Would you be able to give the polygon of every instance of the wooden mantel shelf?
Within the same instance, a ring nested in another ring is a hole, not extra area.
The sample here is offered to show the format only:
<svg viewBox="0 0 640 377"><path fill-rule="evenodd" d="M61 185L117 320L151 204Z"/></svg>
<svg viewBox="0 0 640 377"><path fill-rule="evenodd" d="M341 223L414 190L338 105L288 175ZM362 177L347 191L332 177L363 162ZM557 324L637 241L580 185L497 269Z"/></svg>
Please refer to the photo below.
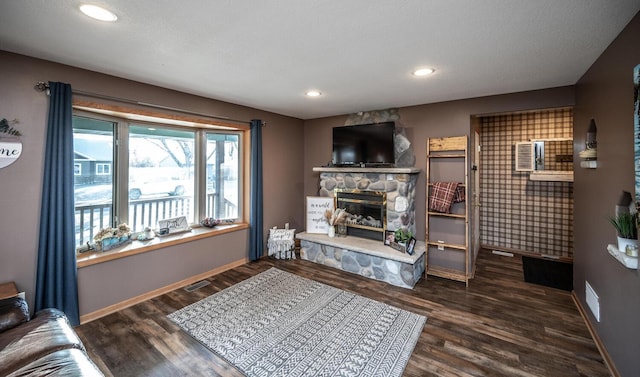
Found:
<svg viewBox="0 0 640 377"><path fill-rule="evenodd" d="M313 170L315 172L331 172L338 173L342 172L369 173L406 174L416 174L420 172L420 169L415 167L403 168L379 167L375 168L371 167L314 167Z"/></svg>

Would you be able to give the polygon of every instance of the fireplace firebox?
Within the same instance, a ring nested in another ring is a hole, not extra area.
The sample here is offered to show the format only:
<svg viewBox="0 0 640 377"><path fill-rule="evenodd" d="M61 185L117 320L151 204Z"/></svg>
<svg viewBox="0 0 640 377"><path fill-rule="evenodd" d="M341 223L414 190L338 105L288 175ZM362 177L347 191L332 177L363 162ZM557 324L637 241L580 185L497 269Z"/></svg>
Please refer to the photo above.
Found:
<svg viewBox="0 0 640 377"><path fill-rule="evenodd" d="M347 228L347 234L359 237L382 241L383 240L386 227L386 193L377 191L351 190L336 189L334 194L336 207L344 209L350 214L346 222Z"/></svg>

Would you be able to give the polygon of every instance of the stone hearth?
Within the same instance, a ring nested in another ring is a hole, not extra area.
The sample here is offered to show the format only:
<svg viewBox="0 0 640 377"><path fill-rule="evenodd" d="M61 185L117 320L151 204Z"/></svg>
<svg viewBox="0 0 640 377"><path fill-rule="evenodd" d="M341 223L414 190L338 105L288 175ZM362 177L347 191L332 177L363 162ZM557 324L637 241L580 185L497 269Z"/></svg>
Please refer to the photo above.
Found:
<svg viewBox="0 0 640 377"><path fill-rule="evenodd" d="M311 234L302 232L295 236L301 240L301 249L300 253L301 259L307 260L360 275L365 277L382 281L404 288L413 288L423 275L425 268L425 242L417 241L413 255L405 254L384 245L382 241L376 241L352 236L331 238L323 234Z"/></svg>

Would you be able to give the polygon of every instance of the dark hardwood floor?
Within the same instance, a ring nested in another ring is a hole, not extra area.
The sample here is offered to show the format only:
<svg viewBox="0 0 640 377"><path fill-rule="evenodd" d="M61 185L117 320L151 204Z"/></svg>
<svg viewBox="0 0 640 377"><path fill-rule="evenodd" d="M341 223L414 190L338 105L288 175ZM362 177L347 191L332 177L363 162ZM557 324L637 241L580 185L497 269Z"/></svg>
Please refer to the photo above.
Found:
<svg viewBox="0 0 640 377"><path fill-rule="evenodd" d="M414 290L401 288L302 260L286 261L267 259L241 266L209 278L210 285L190 293L179 289L77 327L78 332L92 358L107 376L242 376L234 368L186 334L166 318L167 314L219 291L273 266L293 273L427 316L427 322L405 371L406 376L610 376L586 326L568 292L524 282L521 257L504 257L482 250L478 258L476 275L467 288L461 283L433 277L420 281Z"/></svg>

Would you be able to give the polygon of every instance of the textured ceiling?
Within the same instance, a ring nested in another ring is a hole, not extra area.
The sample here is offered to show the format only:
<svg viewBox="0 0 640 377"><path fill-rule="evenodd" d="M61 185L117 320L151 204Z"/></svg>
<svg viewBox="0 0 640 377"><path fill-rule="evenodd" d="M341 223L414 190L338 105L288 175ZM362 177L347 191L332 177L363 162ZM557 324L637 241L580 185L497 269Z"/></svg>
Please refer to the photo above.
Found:
<svg viewBox="0 0 640 377"><path fill-rule="evenodd" d="M91 20L79 12L80 1L22 0L1 0L0 5L0 49L62 63L190 93L305 119L379 109L570 85L576 82L640 9L640 0L402 0L318 0L314 1L288 0L189 0L96 0L91 3L107 7L120 17L114 24ZM411 75L413 69L424 66L436 68L436 74L419 80ZM308 98L303 94L310 89L319 89L323 94L317 98Z"/></svg>

